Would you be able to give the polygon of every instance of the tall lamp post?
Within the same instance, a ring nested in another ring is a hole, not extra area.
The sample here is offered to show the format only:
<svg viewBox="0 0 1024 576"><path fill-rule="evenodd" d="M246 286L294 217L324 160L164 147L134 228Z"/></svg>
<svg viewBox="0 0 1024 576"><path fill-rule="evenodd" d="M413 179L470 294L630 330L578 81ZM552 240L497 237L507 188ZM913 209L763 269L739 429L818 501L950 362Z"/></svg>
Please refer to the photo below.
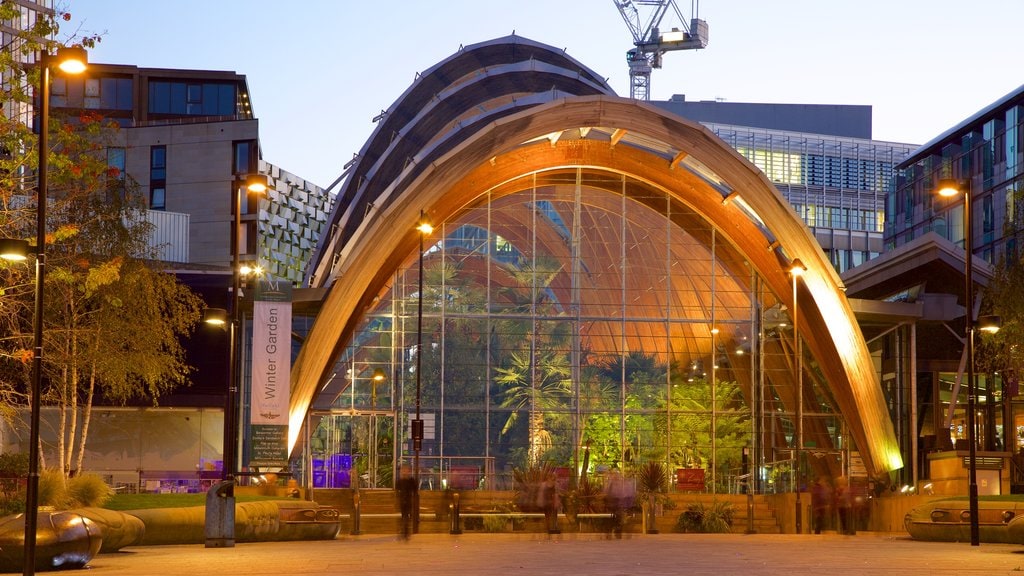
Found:
<svg viewBox="0 0 1024 576"><path fill-rule="evenodd" d="M382 368L377 368L373 370L370 381L371 389L371 397L370 401L371 407L369 418L369 445L368 447L369 463L368 467L370 488L377 488L378 476L378 457L377 434L377 414L376 409L377 391L377 387L386 380L387 374Z"/></svg>
<svg viewBox="0 0 1024 576"><path fill-rule="evenodd" d="M795 434L796 448L795 452L796 458L795 466L796 482L796 508L795 527L798 534L802 532L802 525L803 513L801 497L801 491L802 463L800 458L803 445L803 397L802 374L802 355L798 328L799 320L798 315L799 311L797 295L797 279L806 271L806 267L798 257L791 262L790 273L792 280L793 296L793 338L795 377L796 402Z"/></svg>
<svg viewBox="0 0 1024 576"><path fill-rule="evenodd" d="M30 387L30 428L24 540L24 557L23 574L27 576L35 573L39 486L41 366L43 351L43 317L45 266L45 248L48 160L48 146L50 83L50 66L55 63L58 69L69 74L78 74L85 71L87 64L87 53L81 46L59 47L56 54L51 56L46 48L41 50L38 57L39 75L39 104L36 230L36 261L34 294L33 341L33 357ZM25 260L29 251L27 241L4 239L0 241L0 257L10 260Z"/></svg>
<svg viewBox="0 0 1024 576"><path fill-rule="evenodd" d="M233 197L234 219L231 231L232 261L232 287L230 312L215 308L208 309L203 320L212 325L228 325L229 348L227 392L225 396L222 482L211 490L211 495L221 499L214 511L210 509L211 497L207 498L206 547L233 547L235 538L234 529L234 485L237 472L238 416L238 399L241 371L238 366L239 332L241 277L259 270L247 267L244 273L240 258L241 226L241 206L243 190L259 195L267 190L268 180L264 174L250 174L243 180L233 180L234 193Z"/></svg>
<svg viewBox="0 0 1024 576"><path fill-rule="evenodd" d="M973 278L972 217L971 213L972 193L971 179L967 178L962 180L944 179L939 181L937 192L940 196L949 197L962 196L964 200L963 218L964 223L965 271L965 302L966 373L968 382L967 433L969 446L968 467L968 484L970 535L971 545L977 547L980 543L976 454L975 405L974 350L973 335L974 331L973 320Z"/></svg>
<svg viewBox="0 0 1024 576"><path fill-rule="evenodd" d="M418 501L418 490L420 478L420 455L424 433L424 425L421 416L421 378L422 356L422 342L424 267L424 237L430 235L433 231L433 225L422 210L416 228L419 234L418 273L417 343L416 364L416 377L415 418L412 422L411 432L414 454L414 468L413 472L417 487L417 500L415 504L413 517L414 531L418 531L419 510Z"/></svg>

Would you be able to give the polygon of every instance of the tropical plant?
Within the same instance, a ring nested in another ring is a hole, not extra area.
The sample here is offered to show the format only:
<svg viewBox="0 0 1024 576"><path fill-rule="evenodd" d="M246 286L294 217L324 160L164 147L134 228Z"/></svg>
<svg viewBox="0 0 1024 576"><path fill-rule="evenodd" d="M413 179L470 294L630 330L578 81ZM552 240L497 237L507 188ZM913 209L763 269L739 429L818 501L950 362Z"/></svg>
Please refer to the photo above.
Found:
<svg viewBox="0 0 1024 576"><path fill-rule="evenodd" d="M665 493L669 478L668 471L663 463L658 461L649 461L641 464L635 469L634 474L637 481L638 493L643 499L652 494Z"/></svg>
<svg viewBox="0 0 1024 576"><path fill-rule="evenodd" d="M675 382L670 403L671 423L668 417L661 415L654 416L654 425L657 433L666 435L673 450L667 455L671 465L676 467L727 470L741 462L743 448L748 442L750 430L750 412L743 403L741 389L736 382L719 380L714 382L702 377ZM714 475L717 479L726 477L723 473Z"/></svg>
<svg viewBox="0 0 1024 576"><path fill-rule="evenodd" d="M588 475L583 475L576 480L575 485L561 495L564 510L570 521L574 521L577 514L595 513L602 509L604 493L602 482Z"/></svg>
<svg viewBox="0 0 1024 576"><path fill-rule="evenodd" d="M495 381L504 388L501 406L512 410L502 430L503 434L508 432L516 422L521 412L528 412L529 445L528 464L536 464L553 443L545 423L545 411L566 407L572 396L571 375L569 362L565 355L555 352L545 352L531 355L517 352L513 353L509 367L496 369Z"/></svg>
<svg viewBox="0 0 1024 576"><path fill-rule="evenodd" d="M555 482L556 475L553 467L548 464L538 464L522 469L513 469L514 494L517 507L519 511L528 512L534 512L543 511L545 507L544 496L544 488L546 484Z"/></svg>
<svg viewBox="0 0 1024 576"><path fill-rule="evenodd" d="M706 507L703 502L690 503L685 510L679 515L675 527L675 531L680 532L714 533L727 533L731 531L734 513L734 506L729 502L717 501Z"/></svg>

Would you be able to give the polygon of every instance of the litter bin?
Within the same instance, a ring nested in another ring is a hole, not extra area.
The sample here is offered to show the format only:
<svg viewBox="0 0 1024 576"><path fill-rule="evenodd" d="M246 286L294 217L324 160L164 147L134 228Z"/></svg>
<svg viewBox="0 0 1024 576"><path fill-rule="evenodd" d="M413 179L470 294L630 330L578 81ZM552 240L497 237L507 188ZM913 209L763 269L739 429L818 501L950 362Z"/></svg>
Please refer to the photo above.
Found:
<svg viewBox="0 0 1024 576"><path fill-rule="evenodd" d="M234 480L215 483L207 492L205 516L205 544L206 548L227 547L234 547L235 541L235 511Z"/></svg>

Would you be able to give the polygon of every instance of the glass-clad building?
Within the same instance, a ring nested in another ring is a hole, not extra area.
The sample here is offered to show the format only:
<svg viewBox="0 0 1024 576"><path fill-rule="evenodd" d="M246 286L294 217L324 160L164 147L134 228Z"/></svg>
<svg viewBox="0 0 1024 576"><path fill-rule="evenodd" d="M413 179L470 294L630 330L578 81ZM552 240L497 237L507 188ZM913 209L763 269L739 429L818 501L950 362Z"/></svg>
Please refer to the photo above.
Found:
<svg viewBox="0 0 1024 576"><path fill-rule="evenodd" d="M423 73L383 115L350 169L306 277L311 288L327 288L321 308L293 364L290 438L294 460L307 464L311 487L389 487L400 464L411 463L427 487L510 487L512 472L545 463L571 478L659 462L691 489L723 494L752 484L758 492L792 491L820 475L883 475L903 465L875 368L831 261L774 183L781 175L808 188L823 187L833 152L868 166L866 158L824 147L818 156L793 144L791 158L776 144L784 135L772 132L726 142L706 127L641 103L615 97L602 79L561 51L514 36L467 47ZM433 232L416 233L416 216L432 219ZM848 213L848 219L876 223L870 215Z"/></svg>
<svg viewBox="0 0 1024 576"><path fill-rule="evenodd" d="M789 201L798 214L811 230L837 271L842 273L879 255L884 249L885 198L893 191L894 166L915 149L914 145L855 138L713 124L706 124L717 135L760 169Z"/></svg>
<svg viewBox="0 0 1024 576"><path fill-rule="evenodd" d="M951 243L963 253L966 232L964 195L946 199L935 194L940 179L956 179L970 195L971 243L975 309L985 315L987 308L981 307L985 286L1001 264L1020 263L1024 216L1021 192L1024 188L1024 87L1020 87L945 131L899 163L895 191L888 200L885 240L888 249L899 250L934 235ZM966 447L970 436L967 423L967 385L962 383L961 340L951 341L948 331L939 330L929 347L918 348L918 379L922 402L916 429L925 446ZM982 352L978 354L977 407L977 448L1000 457L1014 455L1013 492L1024 491L1024 477L1019 473L1024 445L1024 405L1017 391L1016 366L991 366ZM963 263L959 275L952 284L940 274L920 278L899 287L899 292L876 294L880 298L909 302L923 301L928 294L947 293L964 307ZM961 320L956 333L964 333Z"/></svg>
<svg viewBox="0 0 1024 576"><path fill-rule="evenodd" d="M409 255L365 314L336 364L333 396L315 412L312 451L314 479L323 486L349 486L351 466L372 486L388 485L396 458L409 458L408 424L419 412L426 425L421 464L436 487L454 480L501 487L511 469L542 461L566 468L610 469L650 460L665 461L670 468L703 470L709 491L738 491L752 448L764 451L766 489L789 490L797 442L796 410L802 410L804 447L813 447L820 469L838 471L845 442L844 427L812 358L804 358L799 375L792 314L752 271L742 255L691 207L643 191L638 182L620 175L568 169L534 173L511 185L522 190L503 196L493 189L424 239L421 278L417 253ZM794 402L797 378L806 378L806 403ZM381 368L389 375L383 382L372 377Z"/></svg>

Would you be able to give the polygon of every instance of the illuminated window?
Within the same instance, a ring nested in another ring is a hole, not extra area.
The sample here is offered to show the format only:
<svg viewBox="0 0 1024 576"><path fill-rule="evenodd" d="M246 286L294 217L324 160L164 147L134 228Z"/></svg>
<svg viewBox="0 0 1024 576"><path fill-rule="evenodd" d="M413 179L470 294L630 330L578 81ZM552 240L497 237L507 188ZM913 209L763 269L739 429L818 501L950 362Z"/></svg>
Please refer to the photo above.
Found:
<svg viewBox="0 0 1024 576"><path fill-rule="evenodd" d="M803 170L800 154L777 152L761 149L738 147L737 151L758 167L772 182L787 184L803 184Z"/></svg>

